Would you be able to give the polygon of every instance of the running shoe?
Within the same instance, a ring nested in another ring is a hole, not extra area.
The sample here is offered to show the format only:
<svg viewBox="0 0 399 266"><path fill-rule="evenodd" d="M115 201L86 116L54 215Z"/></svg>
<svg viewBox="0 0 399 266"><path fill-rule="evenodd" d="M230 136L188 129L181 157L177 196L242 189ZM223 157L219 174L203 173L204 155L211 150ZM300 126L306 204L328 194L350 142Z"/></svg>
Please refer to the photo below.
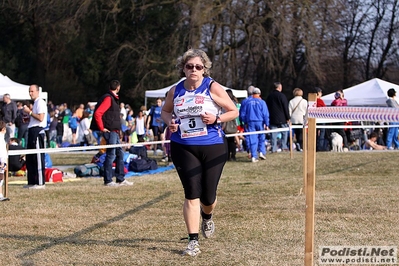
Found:
<svg viewBox="0 0 399 266"><path fill-rule="evenodd" d="M209 238L210 237L214 234L215 229L215 225L212 219L212 218L210 219L203 219L202 221L201 228L202 234L205 238Z"/></svg>
<svg viewBox="0 0 399 266"><path fill-rule="evenodd" d="M198 240L190 240L186 249L184 250L182 255L196 256L197 255L201 253L199 246L199 244Z"/></svg>

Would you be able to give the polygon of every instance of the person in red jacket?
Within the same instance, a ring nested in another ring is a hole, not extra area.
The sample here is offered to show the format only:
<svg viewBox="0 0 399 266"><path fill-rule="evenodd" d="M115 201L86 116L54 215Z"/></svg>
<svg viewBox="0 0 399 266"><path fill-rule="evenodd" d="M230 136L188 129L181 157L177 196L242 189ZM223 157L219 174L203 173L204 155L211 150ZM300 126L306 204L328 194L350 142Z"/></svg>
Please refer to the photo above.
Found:
<svg viewBox="0 0 399 266"><path fill-rule="evenodd" d="M120 135L121 127L119 98L118 94L120 90L120 82L114 79L110 84L108 92L101 97L96 106L94 111L90 129L94 130L98 130L102 133L107 145L111 145L120 144ZM123 156L123 152L121 147L114 147L112 148L107 148L106 153L106 157L104 163L104 185L112 187L124 185L133 185L133 183L126 180L125 179ZM116 165L115 170L116 182L112 181L113 174L112 167L114 160Z"/></svg>
<svg viewBox="0 0 399 266"><path fill-rule="evenodd" d="M347 101L344 97L343 91L342 90L338 90L334 95L335 99L332 101L331 106L347 106ZM337 132L340 136L341 135L343 139L344 151L346 151L349 149L348 140L347 135L344 129L345 128L336 128L338 129L334 129L330 130L333 132ZM337 125L341 126L345 125L345 122L336 122L338 123L334 123L332 124Z"/></svg>
<svg viewBox="0 0 399 266"><path fill-rule="evenodd" d="M326 128L319 128L318 131L316 145L316 150L319 151L328 151L328 136L327 134L329 133L327 129L326 131ZM317 94L316 107L326 107L326 105L322 99L321 100L322 94L322 89L318 87L315 88ZM321 126L326 125L324 124L318 124Z"/></svg>

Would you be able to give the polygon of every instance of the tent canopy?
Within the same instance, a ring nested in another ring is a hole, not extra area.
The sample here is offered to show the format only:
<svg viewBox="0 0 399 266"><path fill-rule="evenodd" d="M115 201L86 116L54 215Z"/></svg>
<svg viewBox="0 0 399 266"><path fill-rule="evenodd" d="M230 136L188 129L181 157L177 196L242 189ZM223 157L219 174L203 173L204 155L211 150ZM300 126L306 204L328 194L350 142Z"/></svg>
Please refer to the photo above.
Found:
<svg viewBox="0 0 399 266"><path fill-rule="evenodd" d="M373 106L377 107L380 106L387 107L386 100L388 99L387 92L390 88L395 89L398 93L399 89L399 85L398 85L376 78L370 80L354 86L343 90L344 95L348 102L348 106ZM334 97L335 91L334 93L328 94L322 97L323 100L328 107L331 103L335 98Z"/></svg>
<svg viewBox="0 0 399 266"><path fill-rule="evenodd" d="M168 92L172 87L176 85L181 81L185 79L184 77L177 82L173 84L168 86L161 89L155 90L150 90L145 92L145 107L147 104L147 98L161 98L165 97L166 92ZM248 96L247 91L248 90L239 90L231 89L222 85L221 85L224 90L230 89L233 93L236 98L245 98Z"/></svg>
<svg viewBox="0 0 399 266"><path fill-rule="evenodd" d="M27 85L21 84L11 80L9 77L5 76L0 73L0 100L2 100L4 94L8 93L13 101L18 100L31 100L31 98L29 94L29 85ZM43 92L41 87L39 87L40 95L40 97L46 100L47 102L47 92Z"/></svg>

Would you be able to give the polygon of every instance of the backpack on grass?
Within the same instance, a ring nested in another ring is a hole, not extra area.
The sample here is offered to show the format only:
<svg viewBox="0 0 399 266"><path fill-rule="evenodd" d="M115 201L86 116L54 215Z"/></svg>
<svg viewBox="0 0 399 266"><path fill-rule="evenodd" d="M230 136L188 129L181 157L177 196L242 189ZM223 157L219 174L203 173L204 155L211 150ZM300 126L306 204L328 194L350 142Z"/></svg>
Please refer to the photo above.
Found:
<svg viewBox="0 0 399 266"><path fill-rule="evenodd" d="M137 172L141 172L149 170L153 170L158 169L157 163L156 160L149 158L143 158L139 159L132 159L129 164L129 171Z"/></svg>
<svg viewBox="0 0 399 266"><path fill-rule="evenodd" d="M89 163L91 164L86 164L74 167L74 173L75 173L77 177L82 177L99 176L100 174L100 168L97 164L93 163Z"/></svg>
<svg viewBox="0 0 399 266"><path fill-rule="evenodd" d="M63 172L56 168L46 168L45 171L45 182L63 182Z"/></svg>
<svg viewBox="0 0 399 266"><path fill-rule="evenodd" d="M134 146L130 147L129 151L130 152L128 153L135 154L139 157L142 158L147 158L147 151L146 147L139 145L141 146Z"/></svg>

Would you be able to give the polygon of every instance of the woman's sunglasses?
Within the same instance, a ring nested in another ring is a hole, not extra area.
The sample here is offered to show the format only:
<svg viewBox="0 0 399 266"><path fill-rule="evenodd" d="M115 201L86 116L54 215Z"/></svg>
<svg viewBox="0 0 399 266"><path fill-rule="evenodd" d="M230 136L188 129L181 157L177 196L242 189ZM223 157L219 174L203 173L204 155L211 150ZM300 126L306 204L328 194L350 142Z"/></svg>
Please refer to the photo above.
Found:
<svg viewBox="0 0 399 266"><path fill-rule="evenodd" d="M203 65L195 64L197 65L190 64L186 64L185 67L186 69L190 70L194 69L195 66L195 69L199 71L204 69L204 66Z"/></svg>

